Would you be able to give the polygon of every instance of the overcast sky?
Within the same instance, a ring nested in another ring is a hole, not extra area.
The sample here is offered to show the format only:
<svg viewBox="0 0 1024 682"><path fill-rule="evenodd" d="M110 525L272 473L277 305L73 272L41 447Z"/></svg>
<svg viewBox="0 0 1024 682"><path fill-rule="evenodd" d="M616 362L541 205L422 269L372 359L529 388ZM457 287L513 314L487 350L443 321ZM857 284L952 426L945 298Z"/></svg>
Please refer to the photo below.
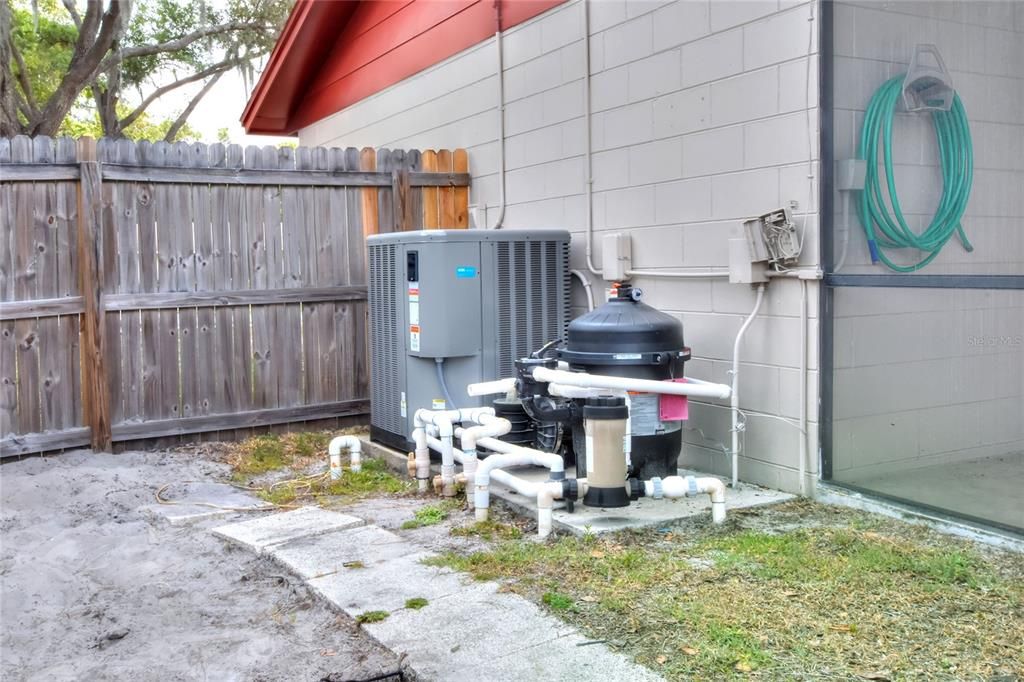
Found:
<svg viewBox="0 0 1024 682"><path fill-rule="evenodd" d="M244 145L275 145L282 141L297 141L297 138L279 137L259 135L246 135L240 121L241 115L249 98L241 74L236 71L231 71L224 75L203 99L189 118L188 124L202 135L204 142L209 143L217 142L218 129L227 128L232 142ZM153 103L150 109L154 119L173 118L186 107L191 97L201 89L201 83L197 83L193 87L185 86Z"/></svg>

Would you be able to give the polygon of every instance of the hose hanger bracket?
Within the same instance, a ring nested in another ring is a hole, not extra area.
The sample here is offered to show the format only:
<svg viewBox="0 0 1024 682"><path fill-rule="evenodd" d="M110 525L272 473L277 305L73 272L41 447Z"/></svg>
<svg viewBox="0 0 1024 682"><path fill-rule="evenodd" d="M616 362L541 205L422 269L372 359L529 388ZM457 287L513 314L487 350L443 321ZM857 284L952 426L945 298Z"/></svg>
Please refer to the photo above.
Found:
<svg viewBox="0 0 1024 682"><path fill-rule="evenodd" d="M952 108L955 95L952 78L935 44L917 44L902 86L902 94L904 107L907 112L938 111L948 112Z"/></svg>

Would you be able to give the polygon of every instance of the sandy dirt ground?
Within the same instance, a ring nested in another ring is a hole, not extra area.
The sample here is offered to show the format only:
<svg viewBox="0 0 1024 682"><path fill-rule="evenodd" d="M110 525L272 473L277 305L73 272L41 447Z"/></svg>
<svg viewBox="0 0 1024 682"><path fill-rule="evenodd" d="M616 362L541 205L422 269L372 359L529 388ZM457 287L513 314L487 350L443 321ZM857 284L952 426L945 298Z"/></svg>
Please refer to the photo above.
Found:
<svg viewBox="0 0 1024 682"><path fill-rule="evenodd" d="M176 528L139 511L140 507L153 504L155 491L166 482L223 479L228 467L193 454L158 452L109 455L79 452L0 465L0 678L7 680L360 680L398 669L397 657L370 640L354 623L313 598L300 581L275 565L213 537L208 530L225 519Z"/></svg>

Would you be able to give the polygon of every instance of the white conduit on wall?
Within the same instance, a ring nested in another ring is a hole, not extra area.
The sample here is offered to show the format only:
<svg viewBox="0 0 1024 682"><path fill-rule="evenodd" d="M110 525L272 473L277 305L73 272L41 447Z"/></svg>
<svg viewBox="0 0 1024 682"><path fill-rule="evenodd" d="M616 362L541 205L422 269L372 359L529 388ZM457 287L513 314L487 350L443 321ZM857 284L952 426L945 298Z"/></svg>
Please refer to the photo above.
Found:
<svg viewBox="0 0 1024 682"><path fill-rule="evenodd" d="M763 301L765 285L759 284L757 290L756 301L753 309L742 325L734 341L731 373L732 377L731 407L731 484L733 488L737 487L738 479L739 432L740 428L739 409L739 351L742 340L748 328L756 317Z"/></svg>

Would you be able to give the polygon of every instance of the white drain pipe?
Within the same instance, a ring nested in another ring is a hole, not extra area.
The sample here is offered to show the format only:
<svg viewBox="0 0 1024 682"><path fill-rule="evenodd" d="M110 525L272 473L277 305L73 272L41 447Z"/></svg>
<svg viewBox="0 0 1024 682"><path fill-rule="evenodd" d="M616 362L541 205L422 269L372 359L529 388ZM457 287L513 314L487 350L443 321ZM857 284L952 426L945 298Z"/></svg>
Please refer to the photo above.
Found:
<svg viewBox="0 0 1024 682"><path fill-rule="evenodd" d="M352 472L359 472L361 468L361 441L355 436L349 435L337 436L329 442L328 449L330 477L333 480L340 480L343 473L341 457L342 449L348 448L350 455L350 467Z"/></svg>
<svg viewBox="0 0 1024 682"><path fill-rule="evenodd" d="M467 395L474 397L501 394L505 394L515 389L515 378L511 377L490 381L474 383L467 386Z"/></svg>
<svg viewBox="0 0 1024 682"><path fill-rule="evenodd" d="M533 369L533 377L538 381L567 386L618 390L724 399L728 399L732 392L728 385L690 381L685 383L617 377L537 367Z"/></svg>
<svg viewBox="0 0 1024 682"><path fill-rule="evenodd" d="M737 334L734 341L731 373L732 377L731 400L731 484L735 489L738 484L738 465L740 425L739 416L739 352L741 343L745 333L758 314L763 301L765 286L763 283L758 285L754 308L745 320Z"/></svg>
<svg viewBox="0 0 1024 682"><path fill-rule="evenodd" d="M725 485L721 480L712 477L674 476L670 476L663 478L654 478L644 482L645 494L653 499L667 498L672 499L701 494L708 494L711 500L712 510L712 521L716 524L724 523L726 517L725 500Z"/></svg>
<svg viewBox="0 0 1024 682"><path fill-rule="evenodd" d="M494 415L493 408L479 407L450 410L430 410L420 409L415 413L413 439L416 444L415 459L420 492L427 492L430 475L429 468L429 452L425 430L419 437L416 433L430 425L437 427L439 437L442 443L441 453L442 459L441 475L443 496L453 497L455 493L455 461L453 451L454 422L469 421L478 422Z"/></svg>

